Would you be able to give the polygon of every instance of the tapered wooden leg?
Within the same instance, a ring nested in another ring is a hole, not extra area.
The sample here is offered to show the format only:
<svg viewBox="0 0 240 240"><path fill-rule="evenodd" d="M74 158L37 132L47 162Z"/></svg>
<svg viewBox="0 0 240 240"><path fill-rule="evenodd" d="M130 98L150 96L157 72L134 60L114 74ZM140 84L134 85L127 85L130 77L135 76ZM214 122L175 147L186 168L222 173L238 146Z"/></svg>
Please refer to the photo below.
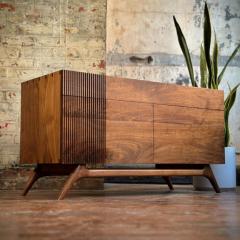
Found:
<svg viewBox="0 0 240 240"><path fill-rule="evenodd" d="M170 176L163 176L163 178L167 184L170 190L174 190L171 180ZM156 169L161 169L162 167L162 165L160 164L155 164Z"/></svg>
<svg viewBox="0 0 240 240"><path fill-rule="evenodd" d="M37 167L36 169L32 171L27 183L25 188L22 194L24 196L26 196L29 191L33 185L37 180L40 176L38 173Z"/></svg>
<svg viewBox="0 0 240 240"><path fill-rule="evenodd" d="M164 176L163 178L166 182L170 190L174 190L174 188L172 184L171 179L170 177Z"/></svg>
<svg viewBox="0 0 240 240"><path fill-rule="evenodd" d="M62 200L66 195L70 188L72 187L73 183L79 179L81 174L81 166L79 165L71 174L65 183L63 188L58 198L58 200Z"/></svg>
<svg viewBox="0 0 240 240"><path fill-rule="evenodd" d="M210 183L211 183L216 193L220 193L221 192L217 182L210 166L211 165L208 165L204 167L204 176L209 179Z"/></svg>

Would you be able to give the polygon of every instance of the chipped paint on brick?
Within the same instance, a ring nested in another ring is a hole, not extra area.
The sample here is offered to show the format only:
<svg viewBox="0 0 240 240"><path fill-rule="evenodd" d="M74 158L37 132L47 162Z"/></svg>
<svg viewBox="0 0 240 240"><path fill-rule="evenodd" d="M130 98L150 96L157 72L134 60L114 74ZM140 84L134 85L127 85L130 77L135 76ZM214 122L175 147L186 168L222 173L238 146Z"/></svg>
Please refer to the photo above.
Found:
<svg viewBox="0 0 240 240"><path fill-rule="evenodd" d="M34 13L25 14L26 18L31 20L35 23L40 23L41 21L40 17L40 13L38 12L32 12Z"/></svg>
<svg viewBox="0 0 240 240"><path fill-rule="evenodd" d="M81 6L80 8L79 6L79 12L84 12L85 10L85 8Z"/></svg>
<svg viewBox="0 0 240 240"><path fill-rule="evenodd" d="M99 64L98 65L97 64L98 68L103 69L105 69L106 65L105 60L101 60Z"/></svg>
<svg viewBox="0 0 240 240"><path fill-rule="evenodd" d="M6 3L0 3L0 10L5 9L6 9L10 12L15 11L16 10L14 6L12 4Z"/></svg>
<svg viewBox="0 0 240 240"><path fill-rule="evenodd" d="M0 125L0 129L8 128L9 124L10 123L7 123Z"/></svg>

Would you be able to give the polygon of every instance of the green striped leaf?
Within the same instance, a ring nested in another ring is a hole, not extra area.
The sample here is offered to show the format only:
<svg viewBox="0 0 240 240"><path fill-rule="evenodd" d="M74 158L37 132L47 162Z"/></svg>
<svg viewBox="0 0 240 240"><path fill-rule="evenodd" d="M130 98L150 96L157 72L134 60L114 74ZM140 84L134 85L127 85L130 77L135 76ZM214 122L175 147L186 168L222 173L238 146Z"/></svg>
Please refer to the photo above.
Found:
<svg viewBox="0 0 240 240"><path fill-rule="evenodd" d="M208 88L211 88L212 84L212 67L210 54L211 38L211 25L209 13L207 4L205 1L204 16L204 30L203 34L204 40L204 46L205 56L207 64L209 74L208 83Z"/></svg>
<svg viewBox="0 0 240 240"><path fill-rule="evenodd" d="M240 84L237 84L232 90L229 86L229 90L230 90L228 95L224 102L224 117L225 127L224 125L225 131L225 146L229 146L230 139L229 126L229 115L230 111L232 108L235 102L237 91L237 90L240 85Z"/></svg>
<svg viewBox="0 0 240 240"><path fill-rule="evenodd" d="M194 78L194 73L192 63L191 57L189 51L187 44L187 43L180 27L174 15L173 17L175 26L178 38L178 41L182 51L185 58L185 59L188 69L190 77L191 83L193 87L197 87L198 86Z"/></svg>
<svg viewBox="0 0 240 240"><path fill-rule="evenodd" d="M200 83L202 88L207 88L208 75L207 70L207 66L205 56L204 49L201 43L200 52L200 71L201 79L201 83Z"/></svg>
<svg viewBox="0 0 240 240"><path fill-rule="evenodd" d="M213 88L218 89L218 79L217 81L218 77L218 46L216 34L214 31L215 38L214 43L214 45L212 57L212 63L213 77L212 75Z"/></svg>
<svg viewBox="0 0 240 240"><path fill-rule="evenodd" d="M219 85L222 79L226 69L228 65L232 60L235 56L239 50L240 48L240 44L239 44L232 53L228 60L227 61L224 67L218 77L218 83Z"/></svg>

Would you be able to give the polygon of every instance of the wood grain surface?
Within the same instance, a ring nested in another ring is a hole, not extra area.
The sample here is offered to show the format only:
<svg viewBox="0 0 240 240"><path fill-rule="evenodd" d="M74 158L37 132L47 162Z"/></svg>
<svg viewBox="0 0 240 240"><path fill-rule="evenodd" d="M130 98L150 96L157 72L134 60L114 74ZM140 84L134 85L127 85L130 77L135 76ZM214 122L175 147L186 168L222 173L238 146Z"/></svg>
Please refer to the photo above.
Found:
<svg viewBox="0 0 240 240"><path fill-rule="evenodd" d="M73 96L77 97L79 96L83 97L100 98L106 98L106 92L105 75L95 74L91 73L79 72L66 70L62 70L61 72L63 77L63 81L67 82L66 86L62 90L62 94L68 96Z"/></svg>
<svg viewBox="0 0 240 240"><path fill-rule="evenodd" d="M106 105L106 118L107 120L118 121L130 121L153 122L153 104L144 103L136 102L132 102L113 100L107 100Z"/></svg>
<svg viewBox="0 0 240 240"><path fill-rule="evenodd" d="M94 156L95 161L100 152L106 151L106 163L205 163L220 163L224 162L223 148L224 150L223 91L178 86L173 84L169 84L112 77L106 77L98 75L68 71L60 71L22 84L21 151L21 163L78 163L86 160L86 156ZM61 89L61 80L63 85Z"/></svg>
<svg viewBox="0 0 240 240"><path fill-rule="evenodd" d="M154 163L196 163L200 164L209 163L224 163L224 129L217 126L205 126L184 124L164 123L154 123Z"/></svg>
<svg viewBox="0 0 240 240"><path fill-rule="evenodd" d="M107 100L106 111L106 151L107 157L106 162L109 163L152 163L153 159L153 105L148 103L132 102L111 100Z"/></svg>
<svg viewBox="0 0 240 240"><path fill-rule="evenodd" d="M40 154L38 146L39 142L39 97L38 84L39 80L35 79L21 84L21 119L20 150L20 163L37 163L39 160L39 156Z"/></svg>
<svg viewBox="0 0 240 240"><path fill-rule="evenodd" d="M153 127L151 122L123 121L112 121L106 120L106 150L107 154L106 163L153 163Z"/></svg>
<svg viewBox="0 0 240 240"><path fill-rule="evenodd" d="M21 125L21 163L60 163L60 103L61 105L60 96L60 73L56 72L22 84Z"/></svg>
<svg viewBox="0 0 240 240"><path fill-rule="evenodd" d="M63 125L63 135L67 135L67 137L63 137L62 142L62 150L61 163L72 164L80 163L82 164L86 163L87 159L91 159L92 165L100 162L104 162L106 146L106 130L105 121L98 119L94 119L76 116L74 120L73 117L66 116L65 119L66 124ZM75 122L75 124L68 124L68 122Z"/></svg>
<svg viewBox="0 0 240 240"><path fill-rule="evenodd" d="M162 105L154 104L154 122L165 123L171 123L192 125L199 126L217 126L221 129L224 124L224 112L220 110L215 110L196 108L173 106ZM208 130L211 131L211 128Z"/></svg>
<svg viewBox="0 0 240 240"><path fill-rule="evenodd" d="M25 199L21 196L19 191L1 191L0 196L0 222L1 240L27 240L31 239L38 240L53 240L53 235L60 239L70 239L127 240L157 240L161 239L168 240L239 240L240 232L240 186L236 191L226 192L219 194L209 191L198 192L193 190L191 185L179 185L175 186L175 191L169 191L166 185L152 184L105 184L104 190L86 190L82 191L78 189L70 192L65 201L56 201L58 192L50 190L44 190L32 191Z"/></svg>
<svg viewBox="0 0 240 240"><path fill-rule="evenodd" d="M210 109L223 110L223 91L199 88L187 87L180 86L175 84L166 84L155 82L140 80L127 79L123 78L111 77L106 77L106 98L111 99L127 101L132 101L150 103L154 103L166 105L181 106L201 108L206 109Z"/></svg>

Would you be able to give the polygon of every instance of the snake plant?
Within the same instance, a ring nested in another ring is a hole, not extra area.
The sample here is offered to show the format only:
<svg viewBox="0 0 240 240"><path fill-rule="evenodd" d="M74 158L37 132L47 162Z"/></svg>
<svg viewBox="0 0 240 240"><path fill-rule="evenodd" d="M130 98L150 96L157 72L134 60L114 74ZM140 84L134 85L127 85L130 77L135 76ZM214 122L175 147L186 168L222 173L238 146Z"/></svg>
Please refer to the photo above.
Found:
<svg viewBox="0 0 240 240"><path fill-rule="evenodd" d="M193 87L199 87L213 89L219 89L219 86L223 78L223 76L229 64L235 56L240 48L240 44L237 46L228 59L220 74L218 74L218 54L219 56L217 37L214 31L214 42L213 49L211 55L211 46L212 30L210 17L208 8L207 3L205 3L204 12L203 35L203 43L200 47L200 72L201 78L199 83L195 80L191 57L187 43L179 24L174 16L173 17L174 22L178 38L178 41L185 59L189 73L191 83ZM224 110L225 132L225 146L229 146L230 139L229 128L229 114L234 104L236 97L237 90L240 84L238 84L233 88L229 88L229 93L224 101Z"/></svg>

